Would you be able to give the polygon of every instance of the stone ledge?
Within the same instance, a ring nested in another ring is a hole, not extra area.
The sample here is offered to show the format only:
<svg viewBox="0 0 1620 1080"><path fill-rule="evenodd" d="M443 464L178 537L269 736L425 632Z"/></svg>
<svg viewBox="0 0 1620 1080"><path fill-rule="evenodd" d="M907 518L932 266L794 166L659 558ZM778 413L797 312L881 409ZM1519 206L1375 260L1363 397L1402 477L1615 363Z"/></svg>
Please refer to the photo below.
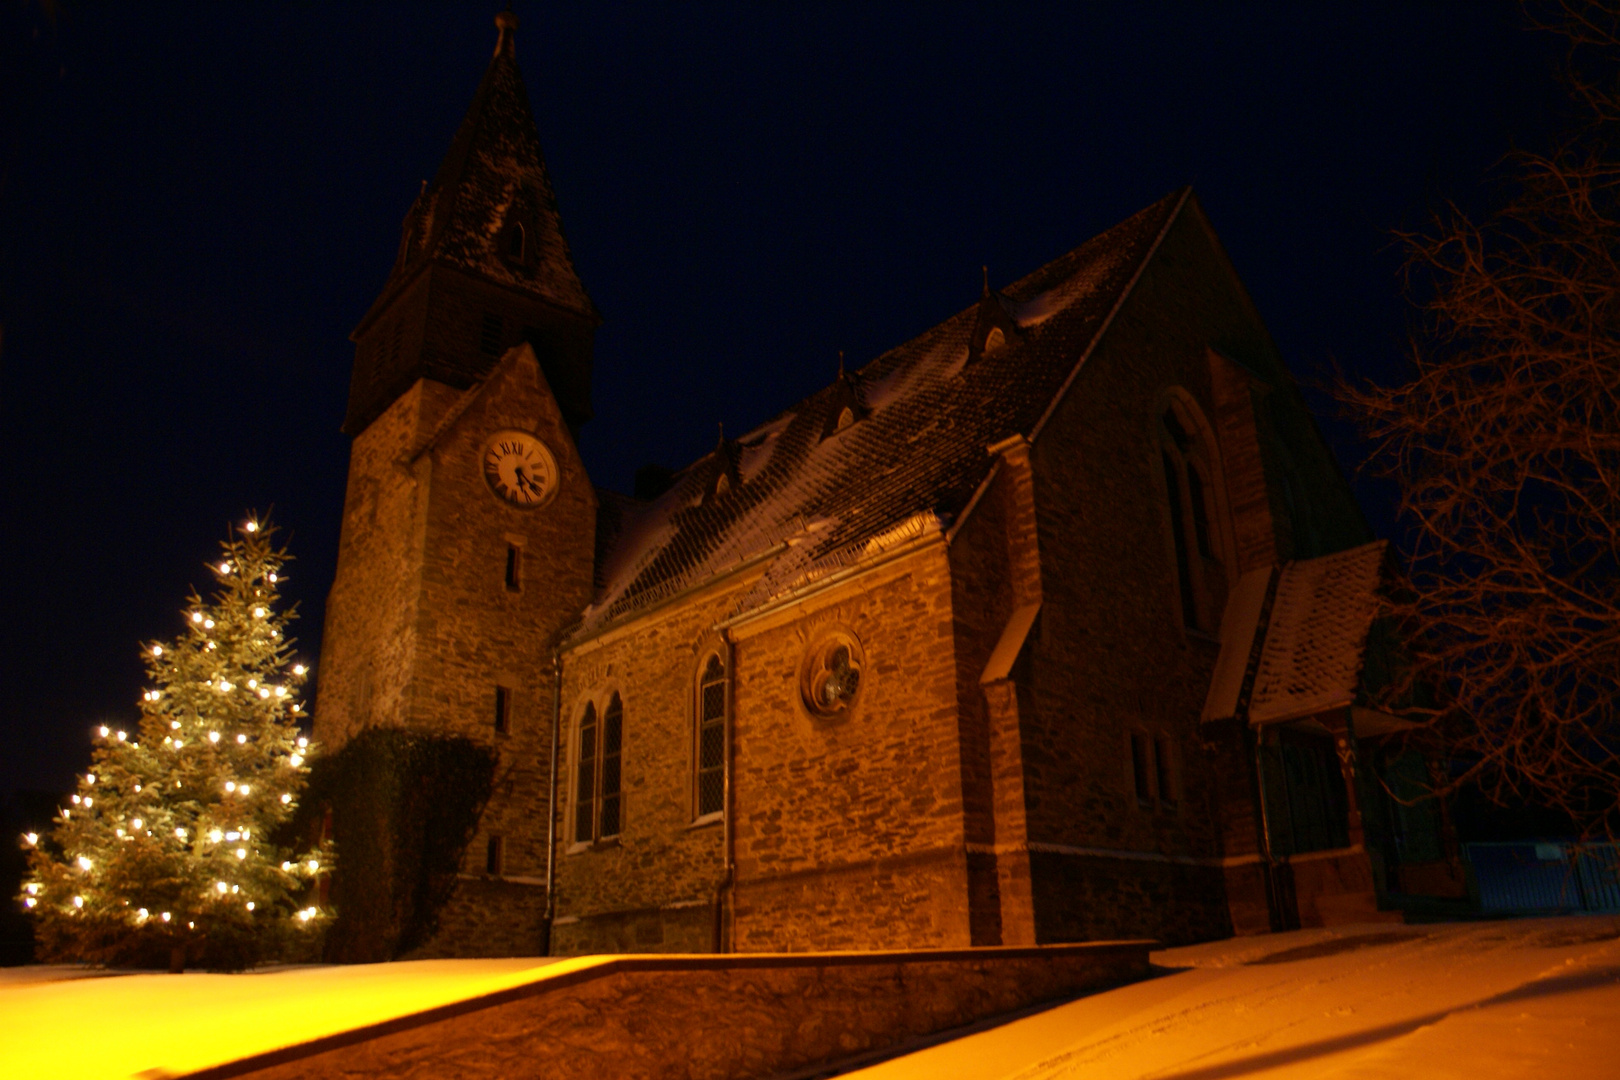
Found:
<svg viewBox="0 0 1620 1080"><path fill-rule="evenodd" d="M1119 985L1146 976L1151 941L1125 941L1049 946L876 952L609 956L514 987L187 1074L192 1080L390 1077L685 1077L718 1080L783 1072L888 1046L1063 996Z"/></svg>

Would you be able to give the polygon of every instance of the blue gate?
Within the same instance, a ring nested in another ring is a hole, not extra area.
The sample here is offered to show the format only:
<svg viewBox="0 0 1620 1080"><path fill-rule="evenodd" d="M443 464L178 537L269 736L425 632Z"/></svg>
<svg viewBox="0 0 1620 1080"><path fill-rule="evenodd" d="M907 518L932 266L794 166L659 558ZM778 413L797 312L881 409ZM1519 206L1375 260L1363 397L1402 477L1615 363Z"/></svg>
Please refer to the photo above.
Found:
<svg viewBox="0 0 1620 1080"><path fill-rule="evenodd" d="M1471 843L1463 846L1478 889L1480 907L1483 911L1520 913L1574 911L1620 912L1620 855L1614 842L1590 843L1555 841L1545 842Z"/></svg>

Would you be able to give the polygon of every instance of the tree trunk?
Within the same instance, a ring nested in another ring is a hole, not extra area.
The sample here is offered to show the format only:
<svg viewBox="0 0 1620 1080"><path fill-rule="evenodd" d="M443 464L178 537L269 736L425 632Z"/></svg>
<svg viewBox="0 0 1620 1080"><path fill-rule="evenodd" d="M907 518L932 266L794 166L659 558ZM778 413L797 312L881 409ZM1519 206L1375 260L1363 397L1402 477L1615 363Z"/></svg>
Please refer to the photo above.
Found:
<svg viewBox="0 0 1620 1080"><path fill-rule="evenodd" d="M186 952L184 946L176 946L171 949L169 968L169 974L182 974L185 968Z"/></svg>

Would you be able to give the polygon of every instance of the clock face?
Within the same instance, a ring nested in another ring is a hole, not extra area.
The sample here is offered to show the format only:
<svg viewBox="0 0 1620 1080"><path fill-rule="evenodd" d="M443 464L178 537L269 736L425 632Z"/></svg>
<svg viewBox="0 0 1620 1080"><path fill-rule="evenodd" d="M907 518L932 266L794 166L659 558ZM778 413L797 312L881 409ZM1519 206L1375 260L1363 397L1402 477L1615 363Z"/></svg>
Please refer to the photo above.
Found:
<svg viewBox="0 0 1620 1080"><path fill-rule="evenodd" d="M535 435L515 430L506 430L494 434L485 445L482 457L482 473L491 490L502 499L520 508L535 508L547 502L556 492L559 480L558 466L550 450Z"/></svg>

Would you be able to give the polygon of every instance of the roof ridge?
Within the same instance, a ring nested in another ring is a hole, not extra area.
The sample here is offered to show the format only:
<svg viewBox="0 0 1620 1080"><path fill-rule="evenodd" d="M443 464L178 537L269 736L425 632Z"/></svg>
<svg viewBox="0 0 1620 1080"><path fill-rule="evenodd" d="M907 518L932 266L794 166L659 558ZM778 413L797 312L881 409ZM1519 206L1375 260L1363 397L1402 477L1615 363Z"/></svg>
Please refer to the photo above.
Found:
<svg viewBox="0 0 1620 1080"><path fill-rule="evenodd" d="M842 565L868 541L924 510L943 525L963 517L991 462L984 447L1029 429L1073 372L1072 356L1088 350L1158 245L1187 193L1164 197L1018 280L1016 296L1026 296L1039 284L1057 297L1021 324L1019 340L968 363L976 302L871 359L845 378L858 381L869 412L853 423L829 430L826 421L844 386L837 379L770 417L738 439L740 483L711 491L721 464L713 450L678 471L676 483L648 507L608 554L603 585L585 616L584 633L633 615L664 596L707 580L729 565L792 537L793 551L776 559L740 603L746 611L793 584L797 568Z"/></svg>
<svg viewBox="0 0 1620 1080"><path fill-rule="evenodd" d="M1192 185L1186 185L1176 192L1138 214L1145 213L1171 198L1175 199L1175 204L1149 246L1139 259L1132 275L1120 291L1108 313L1075 363L1068 376L1055 394L1028 436L1030 443L1034 442L1069 391L1098 343L1112 325L1114 319L1132 293L1142 274L1157 252L1192 195Z"/></svg>

